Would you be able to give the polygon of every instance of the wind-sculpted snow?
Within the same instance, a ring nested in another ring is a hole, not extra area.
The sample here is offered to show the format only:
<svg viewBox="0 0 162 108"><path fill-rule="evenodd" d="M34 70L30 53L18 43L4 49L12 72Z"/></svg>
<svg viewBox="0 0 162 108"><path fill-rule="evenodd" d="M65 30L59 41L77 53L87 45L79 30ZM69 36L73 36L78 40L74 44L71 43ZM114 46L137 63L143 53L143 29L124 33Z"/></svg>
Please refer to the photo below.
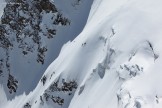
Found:
<svg viewBox="0 0 162 108"><path fill-rule="evenodd" d="M160 0L138 0L94 0L88 20L82 32L72 41L65 44L62 49L58 57L49 66L40 80L36 88L27 96L22 95L16 98L23 100L19 102L15 99L6 103L4 107L9 108L11 105L17 108L25 107L38 108L113 108L162 108L162 88L160 84L162 82L161 75L162 77L161 67L162 61L161 56L162 52L161 45L162 40L161 35L162 15L159 14L162 8Z"/></svg>

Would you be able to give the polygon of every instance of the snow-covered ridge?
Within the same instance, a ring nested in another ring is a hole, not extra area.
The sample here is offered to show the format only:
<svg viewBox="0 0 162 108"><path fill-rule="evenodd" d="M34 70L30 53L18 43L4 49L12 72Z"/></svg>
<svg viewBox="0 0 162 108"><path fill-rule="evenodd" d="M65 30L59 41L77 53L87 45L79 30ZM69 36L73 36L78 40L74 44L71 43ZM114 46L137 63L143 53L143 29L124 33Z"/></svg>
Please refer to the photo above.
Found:
<svg viewBox="0 0 162 108"><path fill-rule="evenodd" d="M162 40L161 35L162 17L159 13L162 9L160 0L138 0L94 0L88 20L88 21L82 32L72 41L65 44L62 49L57 59L56 58L47 69L34 90L28 95L22 95L11 101L6 102L5 107L9 108L12 106L19 108L23 107L26 108L90 108L162 108L162 88L160 84L162 82L161 75L162 77L161 67L162 61L161 57L162 53L161 44Z"/></svg>

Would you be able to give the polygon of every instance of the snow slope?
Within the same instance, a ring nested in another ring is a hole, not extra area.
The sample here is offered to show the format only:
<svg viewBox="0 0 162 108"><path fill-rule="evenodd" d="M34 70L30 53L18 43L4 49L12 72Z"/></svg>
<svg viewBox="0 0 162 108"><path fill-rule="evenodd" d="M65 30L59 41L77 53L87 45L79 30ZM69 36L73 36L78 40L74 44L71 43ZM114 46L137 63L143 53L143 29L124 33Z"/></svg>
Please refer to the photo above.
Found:
<svg viewBox="0 0 162 108"><path fill-rule="evenodd" d="M162 8L161 5L162 4L161 0L94 0L87 23L82 32L72 41L65 44L62 49L58 57L49 66L40 80L36 88L28 95L23 94L10 101L6 101L6 104L3 104L3 108L9 108L13 107L20 108L24 106L24 108L96 108L162 108L162 86L159 84L162 82L161 75L162 77L161 67L162 61L161 57L162 53L161 44L162 40L161 36L162 16L160 13Z"/></svg>

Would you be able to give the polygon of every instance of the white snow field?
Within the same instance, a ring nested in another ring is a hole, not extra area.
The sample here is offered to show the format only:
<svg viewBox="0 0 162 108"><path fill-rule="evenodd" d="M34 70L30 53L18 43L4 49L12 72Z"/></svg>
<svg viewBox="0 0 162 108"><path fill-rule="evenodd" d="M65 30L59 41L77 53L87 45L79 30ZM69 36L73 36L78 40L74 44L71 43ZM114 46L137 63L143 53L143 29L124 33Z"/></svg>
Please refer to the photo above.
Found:
<svg viewBox="0 0 162 108"><path fill-rule="evenodd" d="M91 9L87 23L81 33L72 41L70 41L63 46L59 55L49 66L40 80L36 88L27 95L24 94L17 96L12 100L7 100L2 86L0 89L1 94L0 99L0 108L162 108L162 65L162 57L161 59L162 51L162 16L161 12L162 8L162 0L94 0Z"/></svg>

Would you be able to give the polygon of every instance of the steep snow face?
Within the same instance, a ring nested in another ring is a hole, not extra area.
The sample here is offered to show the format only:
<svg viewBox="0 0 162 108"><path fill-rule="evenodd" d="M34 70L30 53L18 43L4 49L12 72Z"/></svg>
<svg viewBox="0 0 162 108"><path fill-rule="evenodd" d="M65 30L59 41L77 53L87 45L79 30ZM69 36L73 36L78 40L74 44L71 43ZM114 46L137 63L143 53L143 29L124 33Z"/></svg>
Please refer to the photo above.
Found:
<svg viewBox="0 0 162 108"><path fill-rule="evenodd" d="M24 92L28 93L35 88L36 85L47 67L58 55L60 51L63 44L70 40L73 40L82 30L87 20L92 2L92 0L68 0L70 1L64 0L58 0L54 1L46 0L47 1L41 0L36 1L32 0L8 0L0 5L6 6L2 15L0 28L1 33L0 48L0 65L1 63L0 70L0 83L4 85L4 88L6 92L7 97L11 99L16 95L20 95ZM13 86L8 86L9 83Z"/></svg>
<svg viewBox="0 0 162 108"><path fill-rule="evenodd" d="M162 61L161 57L162 53L161 44L162 40L161 36L162 16L160 12L162 8L160 0L139 0L94 0L88 20L88 21L82 32L71 42L66 43L63 47L58 57L51 64L47 69L33 92L26 96L22 95L11 101L6 102L4 107L9 108L15 106L16 108L20 108L24 106L24 108L65 108L106 108L104 107L113 108L162 108L162 88L160 85L162 73L160 70Z"/></svg>

